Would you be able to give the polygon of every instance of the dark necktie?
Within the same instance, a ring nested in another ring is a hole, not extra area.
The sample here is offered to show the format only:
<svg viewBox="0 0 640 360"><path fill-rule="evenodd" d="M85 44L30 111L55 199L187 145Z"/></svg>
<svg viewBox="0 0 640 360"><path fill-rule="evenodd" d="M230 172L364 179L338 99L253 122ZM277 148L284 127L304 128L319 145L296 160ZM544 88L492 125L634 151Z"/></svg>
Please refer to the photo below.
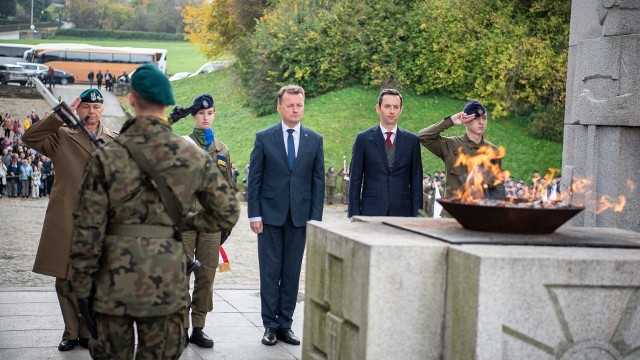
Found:
<svg viewBox="0 0 640 360"><path fill-rule="evenodd" d="M295 148L293 135L294 129L287 129L288 134L289 133L287 141L288 162L289 170L292 171L295 164Z"/></svg>
<svg viewBox="0 0 640 360"><path fill-rule="evenodd" d="M385 141L388 148L391 149L392 145L391 138L391 134L392 136L393 132L386 132L386 139Z"/></svg>

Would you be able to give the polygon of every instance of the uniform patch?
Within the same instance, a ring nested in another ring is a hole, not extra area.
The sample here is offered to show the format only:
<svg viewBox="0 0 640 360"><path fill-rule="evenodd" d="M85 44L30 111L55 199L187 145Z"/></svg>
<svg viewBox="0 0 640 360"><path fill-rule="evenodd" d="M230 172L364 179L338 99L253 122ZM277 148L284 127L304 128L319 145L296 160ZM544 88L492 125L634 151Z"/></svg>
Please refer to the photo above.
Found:
<svg viewBox="0 0 640 360"><path fill-rule="evenodd" d="M226 157L222 155L217 155L217 164L221 166L226 167L227 165L227 161L228 161Z"/></svg>

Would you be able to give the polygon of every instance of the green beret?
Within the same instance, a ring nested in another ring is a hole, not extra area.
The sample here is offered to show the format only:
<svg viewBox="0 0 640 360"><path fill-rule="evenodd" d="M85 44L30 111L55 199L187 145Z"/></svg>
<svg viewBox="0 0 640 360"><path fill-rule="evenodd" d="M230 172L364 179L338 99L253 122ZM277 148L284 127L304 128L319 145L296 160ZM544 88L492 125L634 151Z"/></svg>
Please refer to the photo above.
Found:
<svg viewBox="0 0 640 360"><path fill-rule="evenodd" d="M98 90L94 88L91 88L86 90L79 95L81 102L90 103L103 103L103 98L102 94Z"/></svg>
<svg viewBox="0 0 640 360"><path fill-rule="evenodd" d="M146 64L138 67L131 77L131 86L136 92L146 99L155 103L165 105L171 105L175 104L172 88L166 75L161 72L158 68L150 64Z"/></svg>

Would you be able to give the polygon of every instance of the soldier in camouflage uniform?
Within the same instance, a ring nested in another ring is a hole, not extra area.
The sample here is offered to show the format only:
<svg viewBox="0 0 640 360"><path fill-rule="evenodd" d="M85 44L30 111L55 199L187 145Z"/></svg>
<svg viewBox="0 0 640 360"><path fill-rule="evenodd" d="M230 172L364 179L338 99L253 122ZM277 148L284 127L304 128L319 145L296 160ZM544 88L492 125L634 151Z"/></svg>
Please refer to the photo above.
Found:
<svg viewBox="0 0 640 360"><path fill-rule="evenodd" d="M213 284L219 259L219 252L220 246L230 234L230 230L221 232L202 232L191 230L182 233L183 244L188 255L196 258L203 265L194 272L194 289L191 297L186 294L191 310L191 324L193 328L191 337L188 336L189 318L189 308L185 313L184 321L187 340L200 347L208 348L213 347L214 343L202 330L205 325L206 314L213 310ZM215 105L213 97L208 94L202 94L195 99L191 109L191 114L195 120L195 126L191 134L182 137L192 144L207 151L223 174L231 179L230 153L228 147L216 138L211 127L215 117ZM192 212L202 208L194 201ZM234 187L236 183L230 180Z"/></svg>
<svg viewBox="0 0 640 360"><path fill-rule="evenodd" d="M97 149L88 162L74 213L74 232L71 255L71 280L81 312L89 325L95 325L88 349L94 359L133 359L135 354L140 359L178 359L185 346L183 314L187 304L186 255L173 222L158 192L155 181L144 175L123 144L136 146L167 185L176 198L183 218L183 228L207 232L215 232L232 227L238 219L239 207L234 188L207 154L173 133L164 115L167 104L175 104L168 78L152 65L141 65L132 77L132 91L128 99L137 116L124 124L120 134L114 141ZM203 208L195 213L188 213L196 197ZM136 351L134 341L134 323L137 330L138 345Z"/></svg>

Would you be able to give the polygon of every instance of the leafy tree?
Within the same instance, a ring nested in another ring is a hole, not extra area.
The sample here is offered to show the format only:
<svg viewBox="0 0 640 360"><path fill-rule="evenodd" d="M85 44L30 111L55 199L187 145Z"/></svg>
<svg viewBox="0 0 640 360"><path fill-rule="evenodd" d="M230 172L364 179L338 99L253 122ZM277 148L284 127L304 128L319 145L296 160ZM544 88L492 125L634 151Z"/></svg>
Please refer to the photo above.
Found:
<svg viewBox="0 0 640 360"><path fill-rule="evenodd" d="M211 58L229 52L234 46L243 47L239 42L254 29L257 21L268 7L269 0L219 0L210 2L206 1L192 2L182 8L182 16L185 26L186 39L199 46L202 53Z"/></svg>
<svg viewBox="0 0 640 360"><path fill-rule="evenodd" d="M2 0L4 1L0 1L0 17L3 18L11 17L16 15L16 7L17 3L16 0Z"/></svg>
<svg viewBox="0 0 640 360"><path fill-rule="evenodd" d="M118 1L108 0L99 0L98 2L99 24L101 29L108 30L117 30L122 28L127 23L131 21L134 11L127 1L122 0Z"/></svg>
<svg viewBox="0 0 640 360"><path fill-rule="evenodd" d="M77 28L88 29L94 29L99 28L100 20L100 14L98 10L98 3L93 0L74 0L69 6L69 15L71 22L73 22Z"/></svg>
<svg viewBox="0 0 640 360"><path fill-rule="evenodd" d="M52 0L33 0L33 9L34 23L38 19L40 19L45 10L50 4ZM24 10L23 20L30 20L31 14L31 8L32 0L18 0L13 2L25 9Z"/></svg>

